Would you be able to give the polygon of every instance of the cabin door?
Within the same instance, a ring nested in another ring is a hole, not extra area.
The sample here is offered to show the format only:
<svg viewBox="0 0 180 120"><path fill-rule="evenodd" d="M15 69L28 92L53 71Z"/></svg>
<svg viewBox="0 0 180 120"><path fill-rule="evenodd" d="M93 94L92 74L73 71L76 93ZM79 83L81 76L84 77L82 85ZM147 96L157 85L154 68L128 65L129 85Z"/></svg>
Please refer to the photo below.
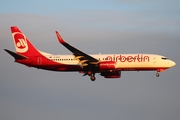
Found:
<svg viewBox="0 0 180 120"><path fill-rule="evenodd" d="M38 57L37 60L37 64L40 65L42 64L42 57Z"/></svg>

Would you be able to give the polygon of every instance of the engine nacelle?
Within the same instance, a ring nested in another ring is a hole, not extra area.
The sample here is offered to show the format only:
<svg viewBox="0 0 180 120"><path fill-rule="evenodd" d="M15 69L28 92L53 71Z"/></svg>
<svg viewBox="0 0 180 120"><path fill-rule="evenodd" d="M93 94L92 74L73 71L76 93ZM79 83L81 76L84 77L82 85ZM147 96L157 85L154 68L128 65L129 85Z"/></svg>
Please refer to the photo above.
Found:
<svg viewBox="0 0 180 120"><path fill-rule="evenodd" d="M102 71L101 76L104 76L106 78L120 78L121 76L121 71L114 71L112 72L103 72Z"/></svg>
<svg viewBox="0 0 180 120"><path fill-rule="evenodd" d="M106 61L104 62L100 62L99 65L99 69L102 70L115 70L115 66L116 62L112 61Z"/></svg>

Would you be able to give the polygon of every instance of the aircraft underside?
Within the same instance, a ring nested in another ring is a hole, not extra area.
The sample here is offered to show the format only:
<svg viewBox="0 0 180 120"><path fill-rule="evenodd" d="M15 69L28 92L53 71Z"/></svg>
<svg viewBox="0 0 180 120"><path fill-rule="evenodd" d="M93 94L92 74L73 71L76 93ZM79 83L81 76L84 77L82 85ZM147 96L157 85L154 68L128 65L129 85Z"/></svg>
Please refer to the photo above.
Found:
<svg viewBox="0 0 180 120"><path fill-rule="evenodd" d="M69 65L57 66L53 66L47 65L49 66L33 66L39 69L50 70L50 71L65 72L78 72L83 74L83 76L90 76L90 79L93 81L95 81L96 77L95 76L96 73L100 73L100 75L105 77L106 78L120 78L121 76L121 71L138 71L136 72L143 71L157 71L156 74L157 77L159 77L159 72L163 72L167 69L169 68L159 68L153 67L149 68L151 67L144 68L146 67L142 68L118 68L115 70L102 70L98 69L94 70L84 70L81 66L77 65Z"/></svg>

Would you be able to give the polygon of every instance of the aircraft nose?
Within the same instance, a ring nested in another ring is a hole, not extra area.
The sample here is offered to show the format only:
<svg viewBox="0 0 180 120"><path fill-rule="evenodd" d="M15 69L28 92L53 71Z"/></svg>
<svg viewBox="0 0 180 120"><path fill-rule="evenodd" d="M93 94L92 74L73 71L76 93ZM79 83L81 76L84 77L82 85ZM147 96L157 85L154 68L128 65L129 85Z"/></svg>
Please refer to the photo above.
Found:
<svg viewBox="0 0 180 120"><path fill-rule="evenodd" d="M171 68L172 67L176 65L177 64L173 61L170 61Z"/></svg>

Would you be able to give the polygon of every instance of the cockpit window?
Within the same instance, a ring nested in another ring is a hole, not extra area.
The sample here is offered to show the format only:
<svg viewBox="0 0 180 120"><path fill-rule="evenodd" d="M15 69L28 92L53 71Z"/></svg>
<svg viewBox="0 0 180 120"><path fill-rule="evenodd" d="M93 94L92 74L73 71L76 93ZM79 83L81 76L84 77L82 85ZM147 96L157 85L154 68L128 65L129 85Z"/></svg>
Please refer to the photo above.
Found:
<svg viewBox="0 0 180 120"><path fill-rule="evenodd" d="M169 58L163 57L162 58L163 60L167 60Z"/></svg>

